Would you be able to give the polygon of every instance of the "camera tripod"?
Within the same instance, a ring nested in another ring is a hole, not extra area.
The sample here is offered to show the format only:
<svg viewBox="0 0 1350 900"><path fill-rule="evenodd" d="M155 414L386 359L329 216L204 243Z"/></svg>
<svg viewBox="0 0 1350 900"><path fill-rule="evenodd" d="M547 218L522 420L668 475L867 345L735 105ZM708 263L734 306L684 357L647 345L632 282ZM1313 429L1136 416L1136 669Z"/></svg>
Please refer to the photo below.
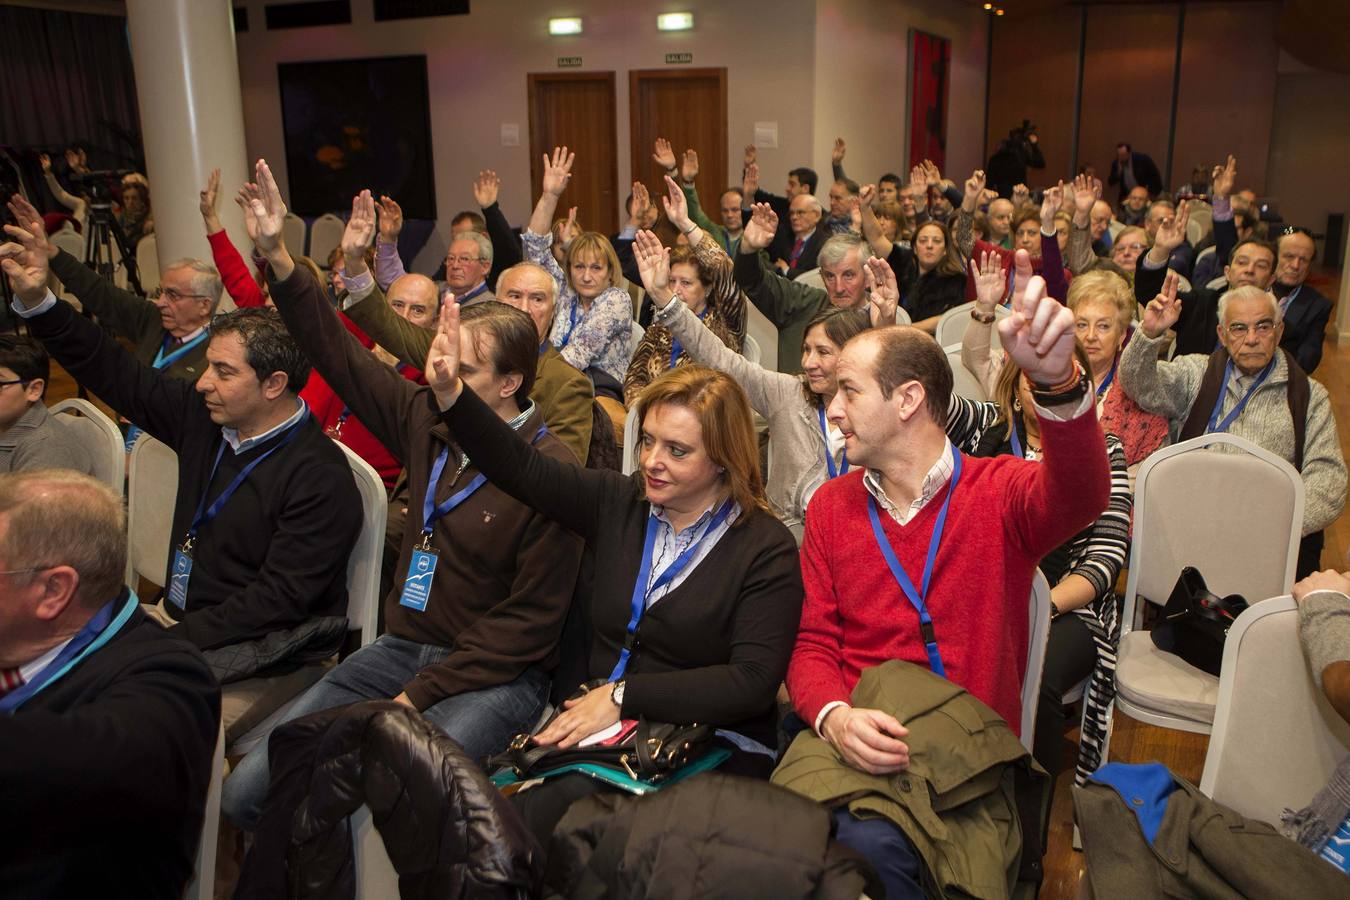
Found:
<svg viewBox="0 0 1350 900"><path fill-rule="evenodd" d="M86 238L84 262L101 276L111 280L118 264L113 252L115 247L126 270L129 287L137 294L144 294L139 279L135 256L130 250L123 231L113 215L111 200L96 189L88 202L88 215L86 223Z"/></svg>

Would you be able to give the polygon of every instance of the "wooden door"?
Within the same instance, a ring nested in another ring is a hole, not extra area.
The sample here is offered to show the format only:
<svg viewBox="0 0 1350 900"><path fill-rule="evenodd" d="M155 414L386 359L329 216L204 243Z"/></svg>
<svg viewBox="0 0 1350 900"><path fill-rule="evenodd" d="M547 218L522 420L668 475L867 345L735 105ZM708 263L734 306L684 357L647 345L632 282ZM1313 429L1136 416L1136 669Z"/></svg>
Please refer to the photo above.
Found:
<svg viewBox="0 0 1350 900"><path fill-rule="evenodd" d="M665 193L662 168L652 160L653 144L657 137L664 137L672 143L678 163L687 147L699 154L700 172L695 182L702 207L713 222L719 222L719 197L731 183L740 183L739 170L733 178L728 172L727 153L727 93L725 68L630 70L630 117L632 177L644 183L655 198Z"/></svg>
<svg viewBox="0 0 1350 900"><path fill-rule="evenodd" d="M615 78L614 72L579 72L575 73L530 73L528 80L532 204L539 196L542 180L542 157L556 146L566 146L577 154L570 184L559 201L558 217L565 217L568 206L578 206L578 219L583 228L609 235L618 232L618 210L623 195L617 196L617 156Z"/></svg>

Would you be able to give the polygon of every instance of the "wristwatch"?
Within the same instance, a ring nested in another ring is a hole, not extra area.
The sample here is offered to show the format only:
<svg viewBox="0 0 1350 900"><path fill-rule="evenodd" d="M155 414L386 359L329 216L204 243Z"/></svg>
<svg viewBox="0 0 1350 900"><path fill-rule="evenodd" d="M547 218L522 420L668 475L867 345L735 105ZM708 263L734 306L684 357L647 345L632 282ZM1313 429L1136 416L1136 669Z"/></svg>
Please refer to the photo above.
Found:
<svg viewBox="0 0 1350 900"><path fill-rule="evenodd" d="M1050 600L1050 616L1052 621L1057 618L1062 614L1061 612L1053 600Z"/></svg>
<svg viewBox="0 0 1350 900"><path fill-rule="evenodd" d="M985 324L990 324L994 323L996 316L994 312L982 313L977 308L972 306L970 312L971 318L980 323Z"/></svg>
<svg viewBox="0 0 1350 900"><path fill-rule="evenodd" d="M1044 386L1031 381L1024 373L1022 377L1026 380L1036 403L1042 407L1049 407L1069 403L1080 399L1091 390L1091 382L1082 366L1075 359L1073 375L1063 383L1056 385Z"/></svg>
<svg viewBox="0 0 1350 900"><path fill-rule="evenodd" d="M611 699L615 706L621 709L623 704L625 687L626 683L625 680L620 680L614 683L613 689L611 695Z"/></svg>

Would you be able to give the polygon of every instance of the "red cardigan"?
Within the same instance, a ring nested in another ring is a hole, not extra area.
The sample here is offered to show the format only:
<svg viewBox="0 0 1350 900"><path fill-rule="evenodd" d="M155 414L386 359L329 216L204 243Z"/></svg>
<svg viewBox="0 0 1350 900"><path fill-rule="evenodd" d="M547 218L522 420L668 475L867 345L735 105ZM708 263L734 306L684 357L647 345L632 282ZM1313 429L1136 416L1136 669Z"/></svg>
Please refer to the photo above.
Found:
<svg viewBox="0 0 1350 900"><path fill-rule="evenodd" d="M223 230L207 235L211 246L214 260L227 291L239 308L264 307L266 299L243 258ZM371 465L379 474L387 489L392 489L403 467L402 462L393 456L358 419L350 415L342 426L337 439ZM300 396L308 405L319 424L326 430L338 423L346 406L316 370L312 370ZM346 328L368 349L374 347L374 341L339 311L339 316ZM404 365L399 369L406 379L422 385L427 384L420 370Z"/></svg>
<svg viewBox="0 0 1350 900"><path fill-rule="evenodd" d="M1025 673L1029 631L1028 601L1034 569L1045 555L1093 522L1108 505L1110 475L1103 434L1092 412L1064 424L1041 419L1044 461L1036 464L1007 455L990 458L963 457L963 470L951 502L927 600L947 677L998 712L1017 733L1021 728L1021 683ZM808 508L801 558L806 593L798 635L786 681L796 711L811 726L825 703L847 701L863 670L894 658L928 666L916 612L897 585L874 539L867 512L868 496L861 468L826 482L814 495ZM920 582L933 525L946 493L940 493L903 527L879 509L881 523L902 565L916 585Z"/></svg>

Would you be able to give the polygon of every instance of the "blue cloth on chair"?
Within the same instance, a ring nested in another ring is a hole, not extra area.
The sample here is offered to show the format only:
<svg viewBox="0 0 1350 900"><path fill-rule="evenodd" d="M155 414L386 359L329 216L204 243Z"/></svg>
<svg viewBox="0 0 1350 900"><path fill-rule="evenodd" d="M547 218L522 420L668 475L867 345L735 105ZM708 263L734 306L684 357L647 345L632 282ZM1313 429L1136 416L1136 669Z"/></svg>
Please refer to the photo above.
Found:
<svg viewBox="0 0 1350 900"><path fill-rule="evenodd" d="M1112 788L1119 794L1125 804L1137 817L1148 844L1153 845L1166 811L1168 798L1178 788L1171 773L1162 763L1133 764L1108 763L1091 776L1091 780Z"/></svg>

